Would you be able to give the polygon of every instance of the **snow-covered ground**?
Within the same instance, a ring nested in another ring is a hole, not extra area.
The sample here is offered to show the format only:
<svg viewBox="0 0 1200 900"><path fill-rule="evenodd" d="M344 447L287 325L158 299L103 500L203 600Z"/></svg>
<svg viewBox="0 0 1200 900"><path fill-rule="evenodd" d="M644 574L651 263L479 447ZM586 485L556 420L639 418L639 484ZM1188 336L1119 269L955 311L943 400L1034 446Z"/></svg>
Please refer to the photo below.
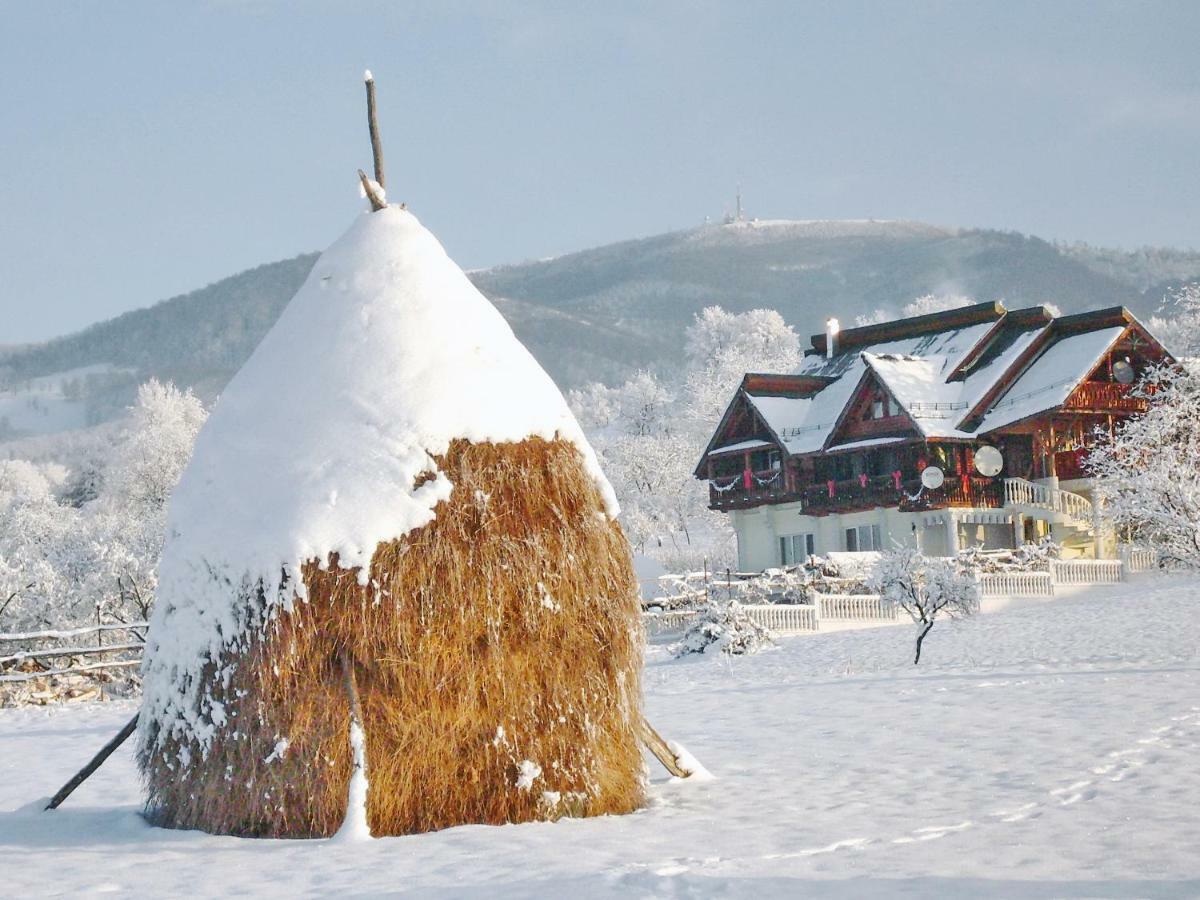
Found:
<svg viewBox="0 0 1200 900"><path fill-rule="evenodd" d="M245 840L150 828L138 816L139 790L131 756L124 748L56 813L40 813L41 803L133 713L126 703L0 711L0 877L4 896L256 896L416 894L437 897L479 896L1034 897L1200 897L1200 584L1148 578L1134 584L1094 590L1051 602L1007 608L963 623L940 623L929 637L920 669L909 666L912 632L905 626L790 638L774 651L740 660L700 657L677 661L653 647L644 678L650 719L664 734L684 744L716 776L713 781L670 783L655 768L652 806L633 816L502 827L468 827L365 844Z"/></svg>

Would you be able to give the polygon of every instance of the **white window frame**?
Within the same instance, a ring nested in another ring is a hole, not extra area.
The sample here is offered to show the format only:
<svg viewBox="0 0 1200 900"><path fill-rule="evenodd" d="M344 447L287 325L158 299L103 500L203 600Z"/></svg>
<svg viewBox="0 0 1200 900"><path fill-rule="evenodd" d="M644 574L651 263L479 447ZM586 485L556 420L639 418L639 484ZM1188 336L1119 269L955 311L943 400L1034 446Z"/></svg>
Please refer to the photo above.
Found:
<svg viewBox="0 0 1200 900"><path fill-rule="evenodd" d="M882 551L882 532L880 524L865 524L863 525L849 527L844 530L844 537L847 552L859 552Z"/></svg>
<svg viewBox="0 0 1200 900"><path fill-rule="evenodd" d="M808 558L815 555L815 534L811 532L802 532L785 535L779 535L779 555L780 565L785 566L798 565L806 562ZM803 556L798 558L797 551L803 549Z"/></svg>

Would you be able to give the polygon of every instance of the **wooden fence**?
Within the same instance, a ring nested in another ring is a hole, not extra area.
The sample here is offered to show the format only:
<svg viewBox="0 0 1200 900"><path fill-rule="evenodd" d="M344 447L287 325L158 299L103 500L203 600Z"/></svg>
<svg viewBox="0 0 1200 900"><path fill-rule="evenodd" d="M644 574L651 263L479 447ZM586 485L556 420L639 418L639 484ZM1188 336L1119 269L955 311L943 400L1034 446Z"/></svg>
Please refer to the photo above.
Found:
<svg viewBox="0 0 1200 900"><path fill-rule="evenodd" d="M0 683L21 683L54 676L96 673L105 670L129 669L140 666L147 622L125 624L98 625L72 629L0 634ZM109 634L114 638L105 642Z"/></svg>

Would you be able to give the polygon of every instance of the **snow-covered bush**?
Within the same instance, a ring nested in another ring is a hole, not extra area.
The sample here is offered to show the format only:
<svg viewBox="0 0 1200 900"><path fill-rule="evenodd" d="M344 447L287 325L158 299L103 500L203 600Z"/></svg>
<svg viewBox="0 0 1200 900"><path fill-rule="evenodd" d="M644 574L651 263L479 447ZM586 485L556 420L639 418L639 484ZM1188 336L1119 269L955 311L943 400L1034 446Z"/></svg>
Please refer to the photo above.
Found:
<svg viewBox="0 0 1200 900"><path fill-rule="evenodd" d="M771 632L751 619L738 601L712 597L689 623L681 640L671 648L673 655L679 657L691 654L704 653L712 649L731 655L740 655L754 653L774 645Z"/></svg>
<svg viewBox="0 0 1200 900"><path fill-rule="evenodd" d="M1053 540L1049 535L1036 542L1026 542L1016 549L984 550L979 547L971 547L961 550L957 557L959 568L978 574L1018 571L1025 572L1049 572L1051 561L1061 558L1061 545Z"/></svg>
<svg viewBox="0 0 1200 900"><path fill-rule="evenodd" d="M1133 393L1149 399L1148 411L1119 425L1112 436L1099 431L1096 444L1090 451L1087 464L1094 479L1094 497L1123 540L1153 547L1165 563L1200 569L1200 374L1194 371L1164 364L1148 371Z"/></svg>
<svg viewBox="0 0 1200 900"><path fill-rule="evenodd" d="M894 603L906 612L917 627L914 665L920 662L923 641L939 618L959 618L969 616L978 611L979 601L978 586L973 575L959 566L956 560L925 556L915 549L903 548L882 555L871 581L873 588L887 602Z"/></svg>

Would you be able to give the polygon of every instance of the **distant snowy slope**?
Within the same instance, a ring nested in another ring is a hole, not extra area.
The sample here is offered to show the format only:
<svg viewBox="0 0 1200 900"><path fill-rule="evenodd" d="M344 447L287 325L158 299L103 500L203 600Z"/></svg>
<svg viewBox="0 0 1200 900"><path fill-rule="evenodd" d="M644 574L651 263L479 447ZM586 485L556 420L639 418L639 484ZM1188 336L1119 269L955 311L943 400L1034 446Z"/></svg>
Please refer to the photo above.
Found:
<svg viewBox="0 0 1200 900"><path fill-rule="evenodd" d="M475 271L469 276L495 304L547 371L564 389L591 380L615 382L640 367L670 368L682 359L681 332L698 310L716 303L732 311L764 307L778 309L803 335L819 330L827 314L837 314L845 323L880 308L894 312L917 296L929 293L965 294L980 300L1002 299L1012 307L1052 302L1066 312L1122 304L1142 315L1156 309L1167 286L1200 275L1200 252L1151 249L1131 252L1055 244L1014 233L943 228L916 222L873 220L821 221L766 220L707 226L608 245L555 258ZM103 395L88 398L93 418L108 419L130 400L137 381L153 375L193 387L201 397L212 398L242 364L308 274L316 256L309 254L251 269L201 289L42 344L0 349L0 387L89 365L106 364L128 372L125 382L106 384Z"/></svg>

